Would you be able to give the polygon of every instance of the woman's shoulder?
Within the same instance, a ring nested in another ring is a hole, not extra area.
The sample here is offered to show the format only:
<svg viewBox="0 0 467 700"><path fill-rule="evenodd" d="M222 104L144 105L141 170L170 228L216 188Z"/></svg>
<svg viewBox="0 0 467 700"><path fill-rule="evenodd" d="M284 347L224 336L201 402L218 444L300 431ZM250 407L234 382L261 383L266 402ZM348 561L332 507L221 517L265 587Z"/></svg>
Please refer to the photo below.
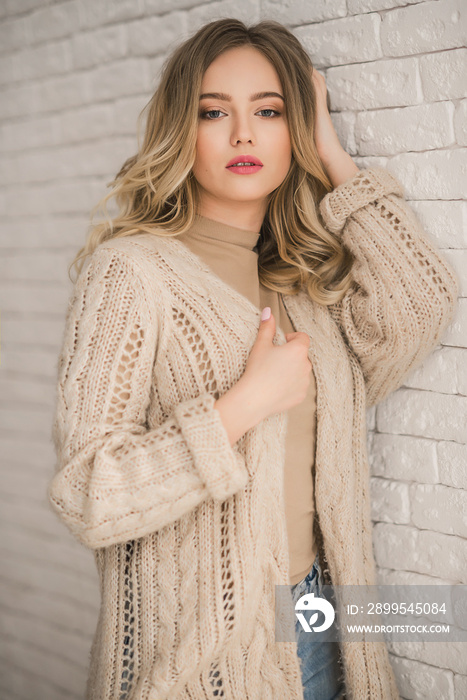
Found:
<svg viewBox="0 0 467 700"><path fill-rule="evenodd" d="M175 256L171 244L171 237L152 233L141 232L124 236L118 236L110 238L100 243L95 249L91 256L107 256L114 253L116 257L120 259L123 264L131 265L135 270L154 272L154 268L160 268L162 274L163 270L159 262L172 260Z"/></svg>
<svg viewBox="0 0 467 700"><path fill-rule="evenodd" d="M205 296L204 286L200 284L200 278L203 274L203 266L196 256L192 255L188 248L182 243L178 241L176 235L142 232L124 236L114 237L100 243L90 257L98 264L97 259L102 260L105 266L111 263L117 268L123 267L128 273L137 278L140 284L157 288L158 290L171 288L171 280L182 280L182 284L176 285L177 289L192 288L193 291L199 291Z"/></svg>
<svg viewBox="0 0 467 700"><path fill-rule="evenodd" d="M90 257L95 259L94 269L112 267L111 274L130 276L134 281L136 286L143 290L146 297L157 297L169 304L184 303L187 298L198 298L199 303L209 296L213 281L212 272L196 254L175 235L147 232L111 238L101 243ZM102 272L97 276L102 280ZM100 256L97 261L94 256Z"/></svg>
<svg viewBox="0 0 467 700"><path fill-rule="evenodd" d="M112 237L99 243L86 258L79 273L74 285L74 295L81 293L91 287L95 297L104 292L107 287L116 290L130 285L135 293L142 293L146 296L162 296L162 291L166 285L166 266L162 264L160 254L164 255L158 237L145 233L140 233L132 235Z"/></svg>
<svg viewBox="0 0 467 700"><path fill-rule="evenodd" d="M164 235L155 234L143 232L121 236L115 236L103 241L96 247L96 251L103 249L120 251L125 254L137 256L138 254L143 255L145 251L151 252L165 249L169 243L169 241L164 240Z"/></svg>

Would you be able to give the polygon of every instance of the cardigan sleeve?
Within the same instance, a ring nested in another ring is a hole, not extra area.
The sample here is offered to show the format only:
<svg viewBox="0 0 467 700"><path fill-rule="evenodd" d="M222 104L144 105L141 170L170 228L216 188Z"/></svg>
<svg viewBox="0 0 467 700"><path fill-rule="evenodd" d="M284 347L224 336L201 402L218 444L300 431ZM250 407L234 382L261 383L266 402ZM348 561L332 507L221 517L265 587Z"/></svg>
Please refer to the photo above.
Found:
<svg viewBox="0 0 467 700"><path fill-rule="evenodd" d="M158 314L155 295L148 299L142 271L129 254L117 248L98 247L90 257L88 265L78 279L68 306L63 342L58 364L58 387L52 437L57 457L56 471L46 490L52 508L81 543L94 549L142 537L180 518L209 496L217 500L224 500L246 485L248 475L244 458L230 442L219 412L214 406L215 397L207 391L177 404L172 414L155 428L147 429L147 413L154 382L154 369L162 324Z"/></svg>
<svg viewBox="0 0 467 700"><path fill-rule="evenodd" d="M438 344L446 328L453 318L458 294L458 281L454 271L437 249L427 238L416 216L405 201L403 188L398 180L384 168L376 167L362 170L321 199L319 207L324 224L329 231L342 236L343 244L355 255L352 270L352 284L341 301L328 307L349 348L358 359L365 380L367 407L376 404L401 385L406 375L422 361Z"/></svg>

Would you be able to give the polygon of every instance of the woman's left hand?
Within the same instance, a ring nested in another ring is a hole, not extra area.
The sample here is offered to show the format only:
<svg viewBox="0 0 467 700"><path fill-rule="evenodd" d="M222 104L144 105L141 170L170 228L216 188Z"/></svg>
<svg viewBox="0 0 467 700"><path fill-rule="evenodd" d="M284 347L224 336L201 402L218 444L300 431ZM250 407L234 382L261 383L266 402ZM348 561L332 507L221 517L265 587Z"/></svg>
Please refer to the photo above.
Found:
<svg viewBox="0 0 467 700"><path fill-rule="evenodd" d="M316 110L314 132L314 138L318 154L325 165L329 163L332 158L343 149L333 125L327 105L327 89L325 79L314 67L311 72L311 76L316 96Z"/></svg>

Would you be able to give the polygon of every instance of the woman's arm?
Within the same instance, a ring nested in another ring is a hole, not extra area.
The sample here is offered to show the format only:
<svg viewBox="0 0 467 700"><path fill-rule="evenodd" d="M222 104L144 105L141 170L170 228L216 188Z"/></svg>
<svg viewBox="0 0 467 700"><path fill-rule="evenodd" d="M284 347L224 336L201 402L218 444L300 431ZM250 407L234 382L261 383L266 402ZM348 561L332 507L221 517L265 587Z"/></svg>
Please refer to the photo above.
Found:
<svg viewBox="0 0 467 700"><path fill-rule="evenodd" d="M216 409L220 414L222 422L228 435L229 441L232 446L240 439L246 431L254 427L263 419L263 415L260 411L257 398L248 388L248 384L243 377L235 384L216 401L214 405Z"/></svg>
<svg viewBox="0 0 467 700"><path fill-rule="evenodd" d="M153 369L163 322L158 313L156 295L148 299L143 273L131 257L117 248L102 248L96 250L76 284L69 306L58 370L58 392L52 436L57 456L57 471L48 488L48 497L53 508L75 536L87 547L98 548L144 536L178 519L209 497L224 500L246 485L248 475L244 459L231 445L213 396L207 392L178 404L171 415L155 428L148 431L146 421L153 381Z"/></svg>
<svg viewBox="0 0 467 700"><path fill-rule="evenodd" d="M453 318L458 294L458 281L454 271L436 248L428 241L418 220L404 200L403 188L396 178L383 168L360 170L341 146L329 113L325 78L313 68L311 77L316 99L314 138L319 156L335 189L326 195L320 203L320 212L326 229L342 236L342 241L356 256L352 271L354 283L339 304L328 307L349 347L360 362L365 380L368 406L375 404L403 383L404 377L436 347L446 327Z"/></svg>
<svg viewBox="0 0 467 700"><path fill-rule="evenodd" d="M312 84L316 99L316 106L313 138L316 148L321 161L334 188L345 182L356 174L360 170L352 158L342 147L332 122L328 106L329 100L324 76L313 68L311 74Z"/></svg>
<svg viewBox="0 0 467 700"><path fill-rule="evenodd" d="M428 241L418 220L405 201L402 186L387 170L378 167L362 170L328 194L320 201L320 212L327 229L342 236L342 240L355 256L352 272L354 282L340 303L328 307L348 345L360 362L365 380L368 406L375 404L401 385L408 372L418 365L438 344L446 327L453 320L458 292L458 282L455 272L432 243Z"/></svg>

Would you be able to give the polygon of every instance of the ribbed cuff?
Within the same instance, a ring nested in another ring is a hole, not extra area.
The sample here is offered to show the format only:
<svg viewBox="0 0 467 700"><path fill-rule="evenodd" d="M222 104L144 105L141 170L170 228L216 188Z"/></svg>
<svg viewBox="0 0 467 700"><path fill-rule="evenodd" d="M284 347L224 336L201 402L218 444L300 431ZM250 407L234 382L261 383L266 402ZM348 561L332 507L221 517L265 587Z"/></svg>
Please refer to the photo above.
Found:
<svg viewBox="0 0 467 700"><path fill-rule="evenodd" d="M346 182L338 186L331 192L324 196L319 205L319 209L326 228L331 232L338 233L342 230L348 217L356 211L383 196L393 193L404 198L404 191L400 182L388 171L380 166L361 170Z"/></svg>
<svg viewBox="0 0 467 700"><path fill-rule="evenodd" d="M197 397L177 405L174 410L175 417L181 429L183 437L192 455L195 467L206 485L212 497L216 500L224 501L246 485L249 477L244 458L231 445L219 411L214 408L215 400L214 396L209 393L205 393Z"/></svg>

